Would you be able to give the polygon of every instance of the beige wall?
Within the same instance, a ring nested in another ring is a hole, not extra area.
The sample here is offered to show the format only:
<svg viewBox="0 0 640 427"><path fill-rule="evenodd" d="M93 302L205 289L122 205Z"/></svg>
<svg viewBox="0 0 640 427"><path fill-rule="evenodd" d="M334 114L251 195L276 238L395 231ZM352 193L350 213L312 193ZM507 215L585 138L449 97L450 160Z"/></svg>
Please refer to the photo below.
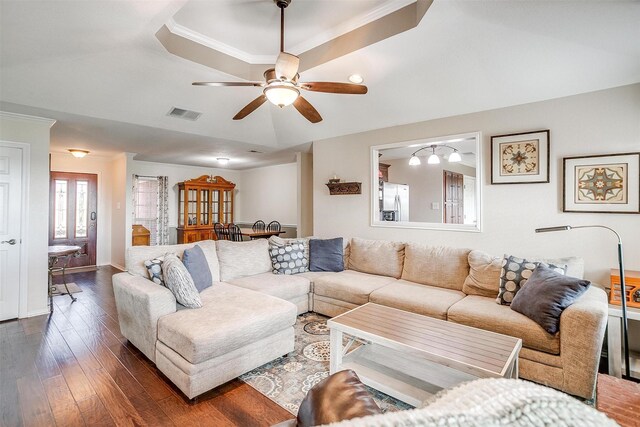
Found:
<svg viewBox="0 0 640 427"><path fill-rule="evenodd" d="M313 155L310 153L297 153L297 197L298 201L297 206L297 218L298 222L297 237L304 237L313 235Z"/></svg>
<svg viewBox="0 0 640 427"><path fill-rule="evenodd" d="M268 224L271 220L277 220L283 225L294 225L298 224L297 215L297 167L296 163L285 164L258 168L241 171L241 182L238 195L242 206L237 218L239 222L253 223L260 218Z"/></svg>
<svg viewBox="0 0 640 427"><path fill-rule="evenodd" d="M30 158L28 200L28 212L26 228L22 244L26 246L26 260L22 259L26 264L20 273L26 275L26 289L21 289L20 296L20 317L25 317L43 314L47 312L47 267L49 212L49 155L50 129L55 121L47 119L0 112L0 141L25 143L30 145Z"/></svg>
<svg viewBox="0 0 640 427"><path fill-rule="evenodd" d="M640 215L573 213L562 213L562 157L640 151L640 83L602 91L494 110L416 123L314 142L314 234L321 236L356 236L380 239L414 241L435 245L477 248L495 254L511 253L523 256L554 256L576 255L585 258L587 279L608 284L609 268L617 266L615 237L602 230L579 230L561 233L535 234L534 229L538 227L567 224L606 224L620 232L625 243L627 269L640 270ZM457 232L370 227L370 146L394 142L470 132L481 131L483 136L483 188L484 228L482 233ZM490 185L490 136L494 135L538 130L550 128L550 184ZM324 183L335 174L345 179L363 181L363 194L351 196L330 196Z"/></svg>
<svg viewBox="0 0 640 427"><path fill-rule="evenodd" d="M410 166L407 159L396 159L383 162L390 165L388 172L389 182L409 185L409 220L413 222L429 222L442 223L443 209L443 171L447 170L475 177L475 169L458 163L449 163L444 159L440 164L431 165L427 163L427 157L422 157L420 165ZM437 209L432 208L433 201L439 204Z"/></svg>
<svg viewBox="0 0 640 427"><path fill-rule="evenodd" d="M127 235L131 240L131 233L127 234L125 227L127 224L126 218L127 206L127 155L123 153L118 155L112 164L112 181L111 185L112 199L111 247L111 264L119 268L124 269L125 252Z"/></svg>
<svg viewBox="0 0 640 427"><path fill-rule="evenodd" d="M111 157L103 157L92 155L91 154L83 158L77 158L68 153L51 153L51 170L55 171L97 174L98 181L97 186L97 231L96 264L99 265L111 264L111 237L112 223L113 164L115 159Z"/></svg>

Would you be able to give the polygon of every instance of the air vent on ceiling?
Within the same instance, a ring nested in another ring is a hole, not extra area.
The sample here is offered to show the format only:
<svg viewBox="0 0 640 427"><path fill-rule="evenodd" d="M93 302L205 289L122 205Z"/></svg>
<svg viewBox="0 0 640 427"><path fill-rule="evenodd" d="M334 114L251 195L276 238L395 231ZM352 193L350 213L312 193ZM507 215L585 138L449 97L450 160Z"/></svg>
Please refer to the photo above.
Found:
<svg viewBox="0 0 640 427"><path fill-rule="evenodd" d="M194 111L178 108L173 106L169 112L168 111L168 116L187 120L196 121L200 117L202 113Z"/></svg>
<svg viewBox="0 0 640 427"><path fill-rule="evenodd" d="M262 154L263 152L255 150L250 150L247 152L252 153L257 153Z"/></svg>

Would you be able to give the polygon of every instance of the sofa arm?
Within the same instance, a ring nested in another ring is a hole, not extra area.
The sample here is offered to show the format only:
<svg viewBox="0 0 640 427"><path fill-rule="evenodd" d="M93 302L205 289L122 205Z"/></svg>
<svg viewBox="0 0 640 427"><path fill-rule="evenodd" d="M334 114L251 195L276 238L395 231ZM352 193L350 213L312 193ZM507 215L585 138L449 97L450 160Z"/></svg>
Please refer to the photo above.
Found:
<svg viewBox="0 0 640 427"><path fill-rule="evenodd" d="M595 390L600 357L607 322L608 310L606 292L593 284L576 302L563 311L560 320L560 353L563 369L563 391L587 399L592 399L595 395Z"/></svg>
<svg viewBox="0 0 640 427"><path fill-rule="evenodd" d="M166 288L156 284L145 278L125 272L114 275L112 279L119 322L121 333L133 344L151 360L155 362L155 352L157 336L157 323L159 318L176 311L176 300L172 293Z"/></svg>

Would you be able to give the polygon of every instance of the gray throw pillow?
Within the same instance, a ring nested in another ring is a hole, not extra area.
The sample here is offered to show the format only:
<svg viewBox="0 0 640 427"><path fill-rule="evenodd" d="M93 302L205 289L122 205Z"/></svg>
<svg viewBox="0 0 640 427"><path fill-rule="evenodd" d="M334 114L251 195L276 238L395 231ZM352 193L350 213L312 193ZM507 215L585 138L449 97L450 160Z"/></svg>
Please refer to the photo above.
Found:
<svg viewBox="0 0 640 427"><path fill-rule="evenodd" d="M539 262L535 262L509 255L504 255L501 272L499 294L496 300L497 303L503 305L510 305L517 293L530 277L537 266L542 265L550 267L560 274L565 274L566 270L566 265L561 266Z"/></svg>
<svg viewBox="0 0 640 427"><path fill-rule="evenodd" d="M288 275L302 273L308 271L308 260L306 256L306 251L304 242L300 241L294 241L293 242L280 245L270 244L270 249L269 249L272 265L272 272L275 274L283 274Z"/></svg>
<svg viewBox="0 0 640 427"><path fill-rule="evenodd" d="M309 242L309 249L310 265L309 270L313 272L339 272L344 270L344 261L343 252L344 248L343 243L343 238L326 239L311 239Z"/></svg>
<svg viewBox="0 0 640 427"><path fill-rule="evenodd" d="M177 302L188 308L198 308L202 307L202 301L191 276L182 262L175 254L167 253L164 257L162 268L166 287L172 292L175 297Z"/></svg>
<svg viewBox="0 0 640 427"><path fill-rule="evenodd" d="M160 285L165 286L164 280L162 272L162 264L164 259L165 258L161 256L153 259L144 261L144 265L149 275L149 279L155 283Z"/></svg>
<svg viewBox="0 0 640 427"><path fill-rule="evenodd" d="M191 276L198 292L201 292L205 289L211 286L213 281L211 272L205 255L202 249L199 245L195 245L194 247L184 250L182 261L187 270Z"/></svg>
<svg viewBox="0 0 640 427"><path fill-rule="evenodd" d="M572 304L591 286L589 281L560 274L553 269L544 265L539 265L526 283L515 296L510 306L511 309L526 316L540 325L550 334L558 333L561 313Z"/></svg>

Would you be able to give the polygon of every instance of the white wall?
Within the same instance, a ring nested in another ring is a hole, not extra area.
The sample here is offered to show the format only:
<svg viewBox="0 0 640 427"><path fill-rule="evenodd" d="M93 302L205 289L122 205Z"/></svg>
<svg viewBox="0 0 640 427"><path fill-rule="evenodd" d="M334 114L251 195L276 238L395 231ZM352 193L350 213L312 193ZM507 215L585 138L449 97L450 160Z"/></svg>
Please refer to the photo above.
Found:
<svg viewBox="0 0 640 427"><path fill-rule="evenodd" d="M28 196L28 217L27 232L22 243L27 246L27 253L26 260L28 268L22 270L26 275L27 289L21 289L20 300L20 317L34 316L48 312L47 303L47 284L48 278L47 267L48 250L49 206L49 156L50 128L56 122L53 120L19 115L10 113L0 112L0 141L26 143L30 145L30 170Z"/></svg>
<svg viewBox="0 0 640 427"><path fill-rule="evenodd" d="M131 226L129 223L129 233L127 234L126 225L127 227L127 197L127 155L123 153L116 157L112 165L112 180L111 184L112 198L111 246L111 264L121 269L124 269L125 261L125 253L127 238L131 241Z"/></svg>
<svg viewBox="0 0 640 427"><path fill-rule="evenodd" d="M56 171L97 174L98 178L97 189L97 226L96 265L105 265L111 263L111 258L112 202L113 169L114 157L101 157L90 154L83 158L77 158L68 153L51 153L51 170Z"/></svg>
<svg viewBox="0 0 640 427"><path fill-rule="evenodd" d="M585 258L587 278L603 284L609 283L609 268L617 266L616 239L609 232L598 230L581 230L536 235L533 230L538 227L567 224L606 224L621 233L626 254L626 268L640 270L640 214L625 214L562 213L562 157L640 151L640 84L617 88L529 104L388 128L314 142L314 234L321 236L358 236L368 238L421 242L429 244L476 248L498 255L508 253L524 256L554 256L576 255ZM475 233L370 227L370 146L380 144L470 132L481 131L483 136L483 174L481 183L483 188L484 228L483 233ZM538 130L550 128L550 184L490 185L490 136L495 135ZM330 196L325 184L334 173L344 179L363 181L362 195Z"/></svg>
<svg viewBox="0 0 640 427"><path fill-rule="evenodd" d="M297 203L297 163L269 166L241 171L241 185L239 186L238 197L241 201L242 208L237 216L237 222L252 223L261 218L267 224L273 220L279 221L283 225L294 226L298 223L297 214L298 210Z"/></svg>
<svg viewBox="0 0 640 427"><path fill-rule="evenodd" d="M298 152L296 155L297 177L297 237L306 237L313 235L313 157L312 153L304 153Z"/></svg>

